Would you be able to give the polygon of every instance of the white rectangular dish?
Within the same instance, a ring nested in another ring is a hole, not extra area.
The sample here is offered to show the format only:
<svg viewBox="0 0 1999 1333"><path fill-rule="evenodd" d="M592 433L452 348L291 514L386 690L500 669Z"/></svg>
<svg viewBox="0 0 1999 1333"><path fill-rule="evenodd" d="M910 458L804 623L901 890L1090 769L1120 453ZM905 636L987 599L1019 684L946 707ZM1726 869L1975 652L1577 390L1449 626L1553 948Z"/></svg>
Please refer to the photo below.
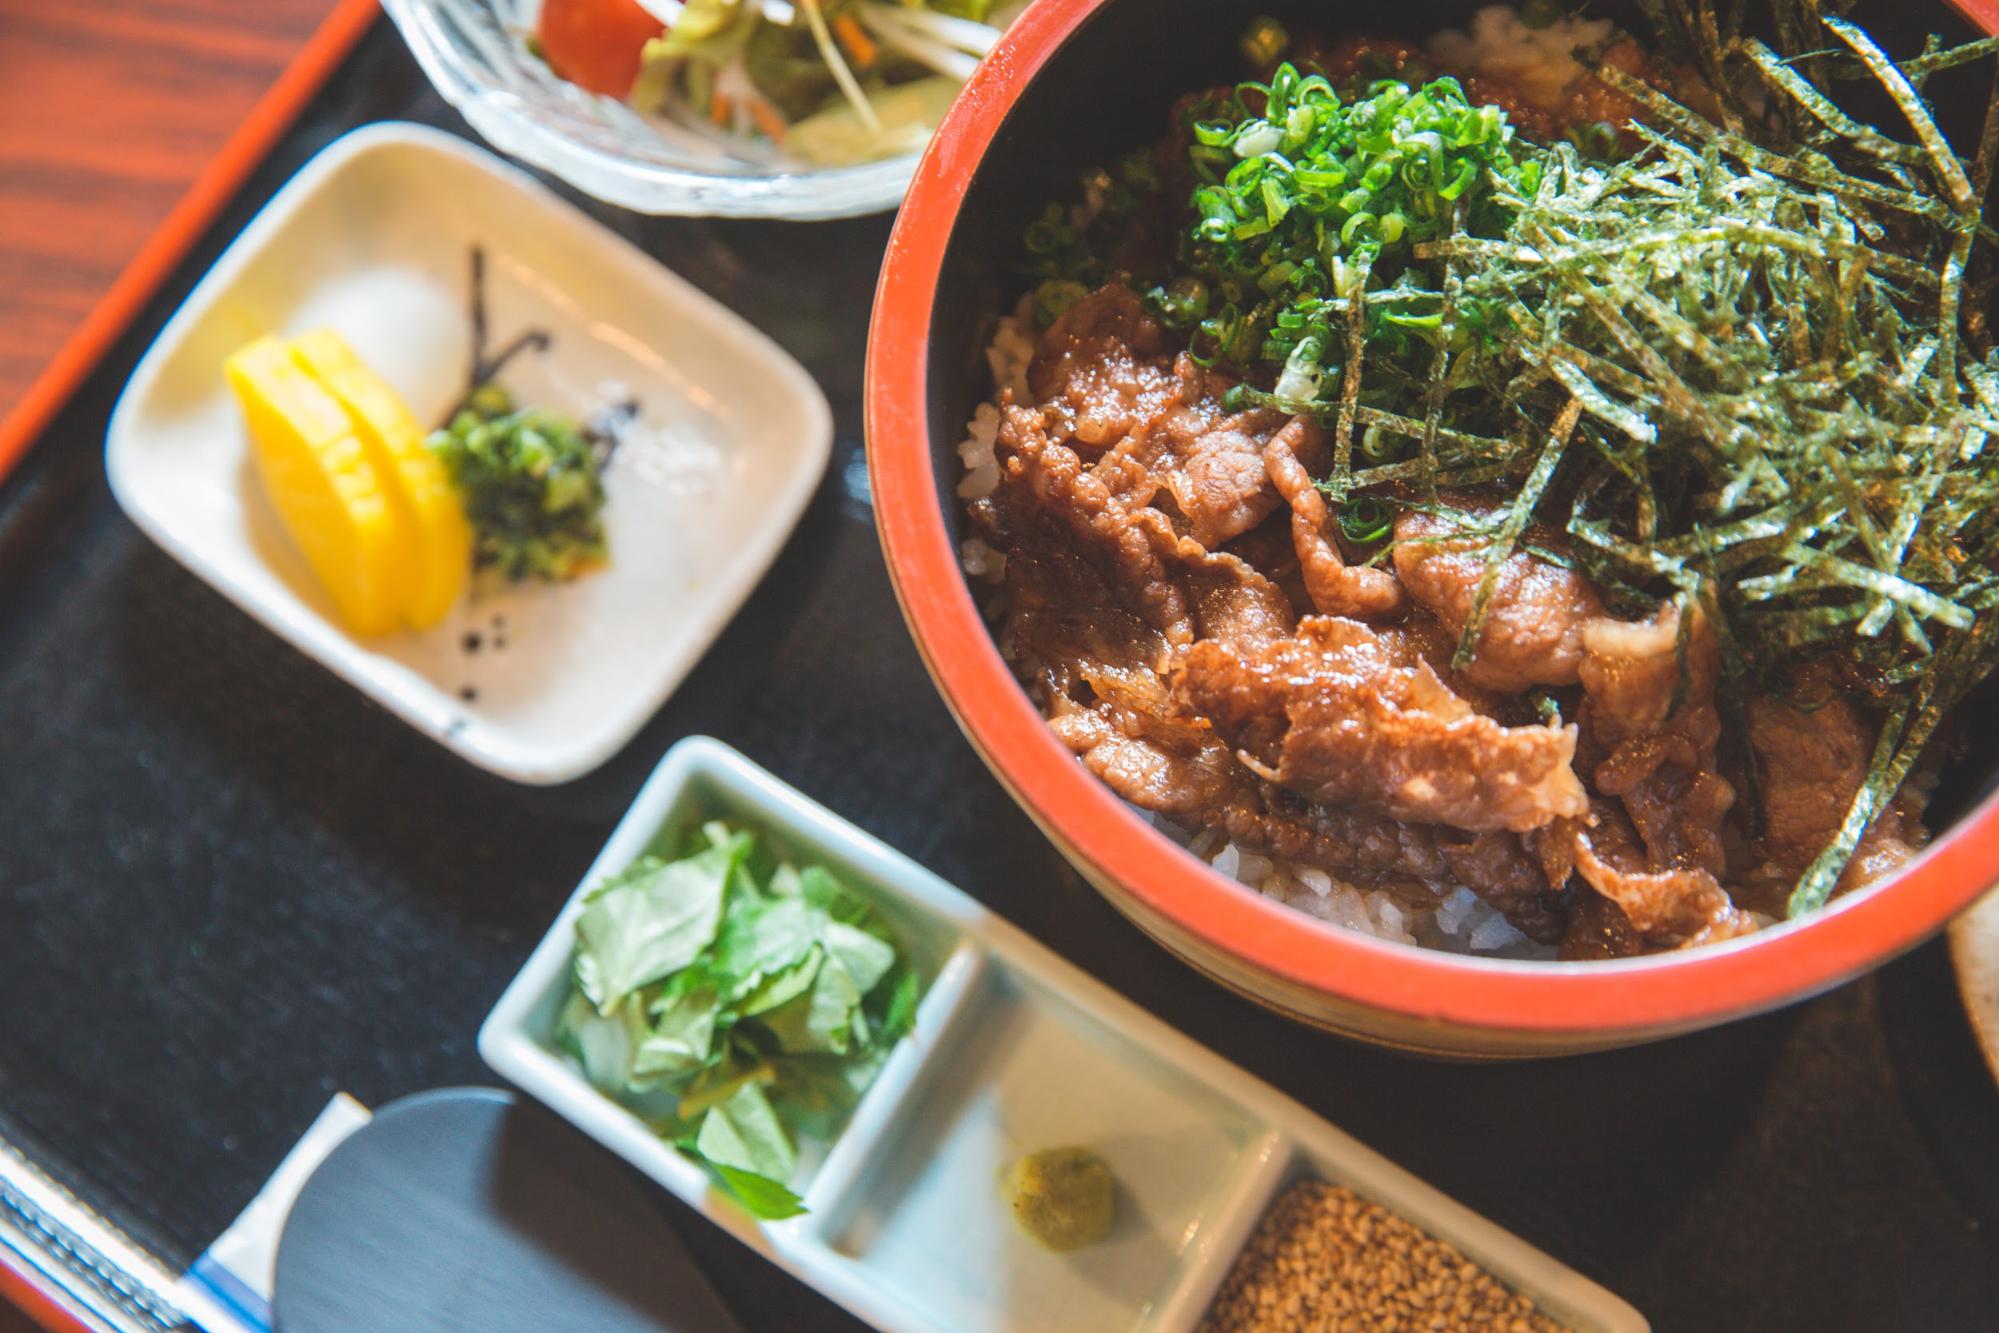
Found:
<svg viewBox="0 0 1999 1333"><path fill-rule="evenodd" d="M489 1065L743 1240L872 1324L897 1333L1051 1333L1194 1329L1260 1217L1286 1185L1308 1176L1347 1186L1450 1243L1579 1333L1638 1333L1649 1325L1630 1305L1450 1199L1081 972L950 885L826 811L718 742L697 736L678 743L661 763L570 901L480 1030L479 1050ZM709 1178L622 1106L598 1092L553 1041L556 1014L568 992L575 923L588 888L686 827L717 817L765 831L797 856L824 863L890 920L927 986L913 1033L896 1051L825 1158L792 1181L811 1211L787 1222L759 1222L710 1187ZM1013 1227L996 1178L1022 1152L1063 1144L1089 1145L1117 1178L1119 1222L1107 1241L1065 1257L1042 1250Z"/></svg>
<svg viewBox="0 0 1999 1333"><path fill-rule="evenodd" d="M427 127L389 122L355 130L317 154L246 227L159 335L127 385L109 425L106 469L122 508L161 547L276 633L469 761L517 781L553 784L606 760L658 709L746 598L791 531L825 469L833 434L829 407L812 377L761 332L520 171L456 137ZM551 333L548 352L515 358L502 379L520 401L580 418L628 394L641 408L604 474L610 565L571 583L488 586L434 629L358 640L344 629L250 470L246 431L222 370L224 358L255 337L333 327L406 400L419 420L434 424L463 393L472 344L467 315L470 250L485 250L488 310L496 345L533 326Z"/></svg>

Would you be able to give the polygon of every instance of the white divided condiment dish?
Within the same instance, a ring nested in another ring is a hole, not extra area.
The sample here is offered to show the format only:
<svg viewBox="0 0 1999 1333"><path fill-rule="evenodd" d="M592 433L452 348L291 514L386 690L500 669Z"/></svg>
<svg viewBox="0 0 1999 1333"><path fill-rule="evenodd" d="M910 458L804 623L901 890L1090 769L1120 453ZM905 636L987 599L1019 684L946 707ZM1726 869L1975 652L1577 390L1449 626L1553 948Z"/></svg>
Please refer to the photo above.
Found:
<svg viewBox="0 0 1999 1333"><path fill-rule="evenodd" d="M1193 1329L1255 1226L1285 1186L1308 1176L1347 1186L1447 1241L1575 1330L1633 1333L1649 1326L1629 1304L1455 1202L1086 975L936 876L818 806L715 740L683 739L666 756L547 935L482 1026L478 1048L489 1065L744 1241L870 1323L890 1331L972 1333ZM824 863L883 912L928 985L915 1025L822 1160L803 1163L794 1182L811 1211L774 1224L753 1220L637 1117L593 1088L552 1039L557 1013L568 992L575 922L588 887L696 823L717 817L764 831L794 856ZM1016 1230L999 1187L1001 1170L1027 1150L1081 1143L1102 1156L1118 1182L1118 1223L1104 1243L1067 1256L1048 1253Z"/></svg>
<svg viewBox="0 0 1999 1333"><path fill-rule="evenodd" d="M793 528L825 469L832 437L831 413L817 384L791 357L743 320L514 167L452 135L422 126L390 122L355 130L319 153L259 213L189 296L136 369L112 416L106 450L111 487L127 515L159 545L275 632L473 763L520 782L551 783L573 778L609 758L656 712L751 591ZM516 357L500 378L519 401L583 418L629 394L641 412L605 471L609 565L570 584L484 585L436 629L359 640L345 631L250 469L247 435L222 369L225 357L255 337L332 326L404 397L420 421L436 423L463 392L470 357L469 254L483 246L491 342L497 347L531 326L552 334L550 350Z"/></svg>

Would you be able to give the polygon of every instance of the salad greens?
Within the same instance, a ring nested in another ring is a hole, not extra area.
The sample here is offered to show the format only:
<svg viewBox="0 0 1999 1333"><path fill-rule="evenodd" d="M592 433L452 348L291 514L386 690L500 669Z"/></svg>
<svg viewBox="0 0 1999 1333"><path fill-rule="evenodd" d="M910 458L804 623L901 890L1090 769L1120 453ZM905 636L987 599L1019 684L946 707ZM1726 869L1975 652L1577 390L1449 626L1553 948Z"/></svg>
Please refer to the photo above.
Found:
<svg viewBox="0 0 1999 1333"><path fill-rule="evenodd" d="M920 150L963 81L1001 33L988 0L688 0L666 31L646 44L629 100L635 107L742 136L758 136L815 165L838 166Z"/></svg>
<svg viewBox="0 0 1999 1333"><path fill-rule="evenodd" d="M870 907L825 867L776 859L747 831L709 822L688 855L671 861L649 855L594 889L577 923L572 994L559 1015L557 1036L596 1087L648 1115L655 1130L704 1167L755 1216L775 1220L804 1211L788 1183L798 1163L797 1135L830 1140L914 1020L920 980Z"/></svg>

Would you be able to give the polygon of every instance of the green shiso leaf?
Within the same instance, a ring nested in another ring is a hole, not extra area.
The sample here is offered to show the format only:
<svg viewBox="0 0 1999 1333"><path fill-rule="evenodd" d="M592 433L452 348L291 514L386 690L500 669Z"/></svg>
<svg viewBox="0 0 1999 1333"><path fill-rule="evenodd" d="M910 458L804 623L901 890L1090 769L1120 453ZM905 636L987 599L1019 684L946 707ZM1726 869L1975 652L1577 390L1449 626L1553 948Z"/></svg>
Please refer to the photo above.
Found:
<svg viewBox="0 0 1999 1333"><path fill-rule="evenodd" d="M764 1016L782 1051L792 1054L814 1052L844 1053L867 1040L869 1025L861 1007L863 998L879 983L895 960L894 948L874 935L838 921L829 921L823 938L824 954L808 991Z"/></svg>
<svg viewBox="0 0 1999 1333"><path fill-rule="evenodd" d="M706 985L664 999L654 1006L651 1029L638 1043L632 1062L632 1079L657 1081L692 1073L708 1064L714 1052L717 1021L722 1014L722 997L715 987Z"/></svg>
<svg viewBox="0 0 1999 1333"><path fill-rule="evenodd" d="M742 1017L754 1017L779 1008L809 990L817 975L824 954L816 944L794 964L764 976L740 998L737 1007Z"/></svg>
<svg viewBox="0 0 1999 1333"><path fill-rule="evenodd" d="M716 1174L718 1181L760 1217L789 1217L801 1207L786 1185L797 1164L796 1135L832 1138L881 1068L889 1050L912 1026L922 983L866 901L824 866L796 866L758 851L753 835L715 822L702 827L693 854L672 862L649 856L592 891L578 924L572 991L558 1017L555 1044L575 1057L594 1086L620 1099Z"/></svg>
<svg viewBox="0 0 1999 1333"><path fill-rule="evenodd" d="M733 910L714 950L713 967L737 981L739 992L752 989L767 976L799 965L823 933L830 919L826 910L801 897L775 897L752 903L739 913Z"/></svg>
<svg viewBox="0 0 1999 1333"><path fill-rule="evenodd" d="M676 1141L675 1147L691 1160L704 1167L718 1184L753 1216L763 1221L780 1221L807 1213L801 1198L782 1181L757 1172L710 1160L700 1150L694 1138L683 1138Z"/></svg>
<svg viewBox="0 0 1999 1333"><path fill-rule="evenodd" d="M558 1045L578 1061L590 1081L601 1088L620 1090L631 1086L636 1053L649 1031L639 998L633 995L605 1016L580 993L572 992L558 1016L556 1038Z"/></svg>
<svg viewBox="0 0 1999 1333"><path fill-rule="evenodd" d="M726 1165L710 1163L712 1170L729 1191L753 1216L766 1221L778 1221L805 1214L808 1210L799 1196L777 1180Z"/></svg>
<svg viewBox="0 0 1999 1333"><path fill-rule="evenodd" d="M724 886L752 844L749 834L737 834L687 859L671 862L645 859L597 890L577 922L576 978L585 995L605 1014L633 991L690 965L715 938L721 919Z"/></svg>
<svg viewBox="0 0 1999 1333"><path fill-rule="evenodd" d="M870 910L866 902L850 890L829 870L821 866L808 866L801 869L798 876L799 894L809 903L826 913L831 920L851 924L861 922L868 917Z"/></svg>
<svg viewBox="0 0 1999 1333"><path fill-rule="evenodd" d="M886 992L887 997L876 1025L877 1039L882 1046L891 1045L913 1030L921 983L916 974L904 964L898 963L893 981L877 989L877 995Z"/></svg>
<svg viewBox="0 0 1999 1333"><path fill-rule="evenodd" d="M732 1167L780 1181L787 1180L797 1165L797 1152L763 1089L752 1081L736 1089L730 1097L710 1109L702 1119L695 1146L705 1159L719 1166Z"/></svg>

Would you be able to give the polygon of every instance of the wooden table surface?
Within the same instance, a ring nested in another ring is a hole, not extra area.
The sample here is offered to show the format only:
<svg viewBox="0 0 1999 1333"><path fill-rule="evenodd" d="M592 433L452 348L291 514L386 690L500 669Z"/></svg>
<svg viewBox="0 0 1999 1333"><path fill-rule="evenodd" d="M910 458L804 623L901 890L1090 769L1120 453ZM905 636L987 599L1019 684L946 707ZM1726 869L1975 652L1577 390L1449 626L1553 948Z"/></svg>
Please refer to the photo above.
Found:
<svg viewBox="0 0 1999 1333"><path fill-rule="evenodd" d="M0 414L16 403L298 48L334 6L328 0L0 0L0 220Z"/></svg>

